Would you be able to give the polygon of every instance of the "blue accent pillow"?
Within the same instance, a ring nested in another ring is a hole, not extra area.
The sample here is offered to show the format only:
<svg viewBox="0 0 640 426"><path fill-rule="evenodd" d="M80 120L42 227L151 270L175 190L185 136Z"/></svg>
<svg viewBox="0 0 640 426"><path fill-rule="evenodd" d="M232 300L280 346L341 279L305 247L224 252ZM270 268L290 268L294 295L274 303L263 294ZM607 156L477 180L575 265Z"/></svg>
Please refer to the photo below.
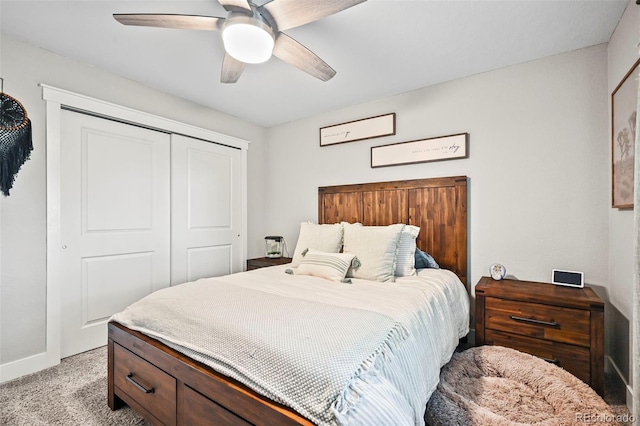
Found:
<svg viewBox="0 0 640 426"><path fill-rule="evenodd" d="M431 255L417 248L416 248L414 256L415 256L415 269L423 269L427 268L440 269L438 264Z"/></svg>

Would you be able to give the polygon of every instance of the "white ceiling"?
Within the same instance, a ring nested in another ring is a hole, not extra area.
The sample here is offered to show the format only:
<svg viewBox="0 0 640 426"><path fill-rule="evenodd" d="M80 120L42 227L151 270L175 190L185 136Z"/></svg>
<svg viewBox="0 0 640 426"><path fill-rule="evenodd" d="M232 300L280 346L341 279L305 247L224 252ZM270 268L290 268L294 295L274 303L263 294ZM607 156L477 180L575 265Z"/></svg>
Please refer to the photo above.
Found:
<svg viewBox="0 0 640 426"><path fill-rule="evenodd" d="M173 0L137 1L96 0L66 1L0 0L1 31L15 38L142 83L146 85L267 127L324 112L503 67L606 42L608 41L627 5L628 0L569 0L453 1L415 0L409 1L371 0L324 19L286 32L322 58L338 72L329 82L322 82L275 58L263 64L248 65L237 84L219 83L223 48L219 33L155 28L125 27L112 18L112 13L177 13L226 17L224 9L214 0Z"/></svg>

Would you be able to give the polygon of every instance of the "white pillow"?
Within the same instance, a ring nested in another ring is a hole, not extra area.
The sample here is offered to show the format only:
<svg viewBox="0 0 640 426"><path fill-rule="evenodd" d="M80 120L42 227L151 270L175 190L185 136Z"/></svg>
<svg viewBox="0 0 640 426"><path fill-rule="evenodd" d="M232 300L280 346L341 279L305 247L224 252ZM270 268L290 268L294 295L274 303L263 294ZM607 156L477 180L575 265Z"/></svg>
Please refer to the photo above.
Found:
<svg viewBox="0 0 640 426"><path fill-rule="evenodd" d="M411 225L406 225L400 235L398 243L398 247L396 259L395 276L399 276L399 277L416 275L415 262L416 239L419 233L420 229L419 227Z"/></svg>
<svg viewBox="0 0 640 426"><path fill-rule="evenodd" d="M297 267L302 260L302 252L307 249L331 253L339 253L342 245L343 229L342 224L324 224L320 225L309 222L302 222L300 228L300 232L292 260L292 267Z"/></svg>
<svg viewBox="0 0 640 426"><path fill-rule="evenodd" d="M304 256L296 272L297 275L309 275L327 279L332 281L343 282L347 272L355 256L348 253L329 253L312 250L308 250Z"/></svg>
<svg viewBox="0 0 640 426"><path fill-rule="evenodd" d="M396 254L399 237L405 225L399 224L384 226L361 226L344 224L343 253L353 253L359 260L359 266L351 269L346 276L382 282L394 281Z"/></svg>

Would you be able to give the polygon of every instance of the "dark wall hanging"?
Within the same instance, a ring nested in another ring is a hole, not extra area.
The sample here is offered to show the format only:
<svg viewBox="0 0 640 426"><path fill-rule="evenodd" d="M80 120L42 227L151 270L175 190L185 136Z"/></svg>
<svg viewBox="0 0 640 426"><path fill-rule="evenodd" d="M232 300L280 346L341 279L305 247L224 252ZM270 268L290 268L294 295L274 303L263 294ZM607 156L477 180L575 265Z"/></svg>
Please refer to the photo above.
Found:
<svg viewBox="0 0 640 426"><path fill-rule="evenodd" d="M33 147L32 140L31 122L28 118L27 113L23 105L16 99L3 92L3 80L0 78L0 190L5 196L9 196L9 192L13 185L16 175L25 161L29 159Z"/></svg>

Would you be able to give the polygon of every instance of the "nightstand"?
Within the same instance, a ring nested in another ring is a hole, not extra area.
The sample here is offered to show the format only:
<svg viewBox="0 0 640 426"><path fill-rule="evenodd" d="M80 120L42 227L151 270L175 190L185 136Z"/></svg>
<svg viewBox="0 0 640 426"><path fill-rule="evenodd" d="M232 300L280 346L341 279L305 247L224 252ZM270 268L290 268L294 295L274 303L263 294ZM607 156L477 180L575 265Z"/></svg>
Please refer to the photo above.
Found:
<svg viewBox="0 0 640 426"><path fill-rule="evenodd" d="M263 257L261 258L247 259L247 270L252 270L261 268L266 267L280 265L284 264L291 263L292 259L287 257L273 258Z"/></svg>
<svg viewBox="0 0 640 426"><path fill-rule="evenodd" d="M483 277L475 287L476 303L476 345L498 345L508 347L538 356L563 368L588 384L603 397L604 381L604 303L591 288L573 288L544 283L506 279L497 282L489 277Z"/></svg>

